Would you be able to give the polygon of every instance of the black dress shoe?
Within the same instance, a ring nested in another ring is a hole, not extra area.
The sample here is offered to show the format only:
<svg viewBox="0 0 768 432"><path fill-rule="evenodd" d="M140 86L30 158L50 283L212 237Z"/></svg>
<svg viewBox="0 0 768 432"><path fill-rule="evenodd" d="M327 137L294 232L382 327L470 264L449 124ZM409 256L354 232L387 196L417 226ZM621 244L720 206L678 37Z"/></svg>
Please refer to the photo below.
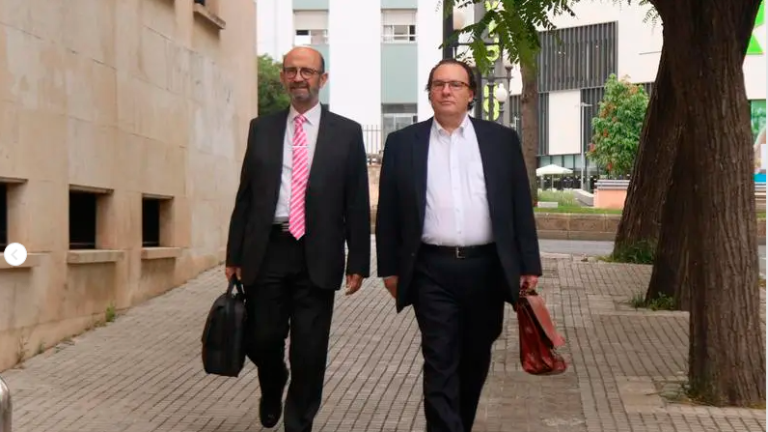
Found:
<svg viewBox="0 0 768 432"><path fill-rule="evenodd" d="M288 372L285 368L282 382L280 386L276 388L274 392L267 393L262 390L262 397L260 401L259 411L261 424L266 428L273 428L279 421L282 414L282 396L285 385L288 379Z"/></svg>

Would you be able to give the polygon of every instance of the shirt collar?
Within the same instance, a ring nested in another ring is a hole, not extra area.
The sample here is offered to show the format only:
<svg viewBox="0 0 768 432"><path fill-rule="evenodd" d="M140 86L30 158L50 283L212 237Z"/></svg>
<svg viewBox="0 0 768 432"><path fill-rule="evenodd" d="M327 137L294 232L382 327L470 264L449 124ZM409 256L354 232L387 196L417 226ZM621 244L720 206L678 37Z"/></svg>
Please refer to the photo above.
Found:
<svg viewBox="0 0 768 432"><path fill-rule="evenodd" d="M471 123L468 112L462 121L461 125L454 131L463 137L467 131L471 128ZM433 118L433 128L439 133L443 135L449 135L449 134L436 118Z"/></svg>
<svg viewBox="0 0 768 432"><path fill-rule="evenodd" d="M306 123L311 124L309 125L317 126L319 123L322 108L320 102L318 102L313 107L303 114L306 119ZM299 115L298 111L291 105L289 109L289 114L288 118L290 122L294 121L295 117Z"/></svg>

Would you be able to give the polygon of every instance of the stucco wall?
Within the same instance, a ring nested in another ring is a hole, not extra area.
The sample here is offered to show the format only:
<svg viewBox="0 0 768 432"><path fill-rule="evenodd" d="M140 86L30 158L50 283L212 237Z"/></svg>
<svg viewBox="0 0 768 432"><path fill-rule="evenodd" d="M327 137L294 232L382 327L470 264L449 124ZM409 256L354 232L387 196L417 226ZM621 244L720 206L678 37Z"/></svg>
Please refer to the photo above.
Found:
<svg viewBox="0 0 768 432"><path fill-rule="evenodd" d="M113 304L119 311L167 290L221 261L249 120L256 115L255 6L253 0L209 0L209 11L188 0L88 0L72 2L54 2L42 8L39 1L0 2L0 179L11 184L8 197L8 241L22 243L30 253L27 262L17 269L0 262L0 370L12 366L21 354L29 354L90 327ZM69 251L69 190L74 187L100 193L97 221L97 251ZM161 228L163 248L142 249L142 197L147 194L168 199Z"/></svg>

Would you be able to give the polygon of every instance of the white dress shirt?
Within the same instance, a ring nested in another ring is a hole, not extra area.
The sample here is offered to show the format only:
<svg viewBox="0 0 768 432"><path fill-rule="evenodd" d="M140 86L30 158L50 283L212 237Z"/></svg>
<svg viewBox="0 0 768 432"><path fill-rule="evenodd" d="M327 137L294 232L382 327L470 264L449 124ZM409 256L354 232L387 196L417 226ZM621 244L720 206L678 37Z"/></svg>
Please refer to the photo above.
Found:
<svg viewBox="0 0 768 432"><path fill-rule="evenodd" d="M283 165L280 189L275 214L275 222L283 222L288 220L290 209L291 183L292 178L293 156L294 119L299 113L291 106L288 113L286 131L284 136L283 155ZM302 127L307 137L308 155L308 164L311 172L311 168L316 145L321 115L321 106L319 102L303 115L307 118Z"/></svg>
<svg viewBox="0 0 768 432"><path fill-rule="evenodd" d="M492 228L486 192L484 173L478 142L472 123L467 115L458 130L450 134L434 119L429 142L425 220L423 230L422 241L428 244L446 246L472 246L488 244L493 242Z"/></svg>

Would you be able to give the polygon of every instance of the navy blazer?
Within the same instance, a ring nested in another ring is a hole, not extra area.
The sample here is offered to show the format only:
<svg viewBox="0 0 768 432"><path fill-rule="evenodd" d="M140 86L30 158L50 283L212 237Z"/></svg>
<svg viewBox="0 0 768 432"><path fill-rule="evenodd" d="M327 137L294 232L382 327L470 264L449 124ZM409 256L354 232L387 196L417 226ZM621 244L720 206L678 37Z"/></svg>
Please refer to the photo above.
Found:
<svg viewBox="0 0 768 432"><path fill-rule="evenodd" d="M417 254L420 247L426 207L427 163L430 136L433 118L391 133L387 138L380 172L379 195L376 223L377 272L379 277L398 275L397 312L412 304L409 288ZM532 201L520 141L515 130L489 121L471 118L476 133L483 166L494 240L505 275L505 300L513 304L519 298L520 275L542 275L542 269Z"/></svg>

